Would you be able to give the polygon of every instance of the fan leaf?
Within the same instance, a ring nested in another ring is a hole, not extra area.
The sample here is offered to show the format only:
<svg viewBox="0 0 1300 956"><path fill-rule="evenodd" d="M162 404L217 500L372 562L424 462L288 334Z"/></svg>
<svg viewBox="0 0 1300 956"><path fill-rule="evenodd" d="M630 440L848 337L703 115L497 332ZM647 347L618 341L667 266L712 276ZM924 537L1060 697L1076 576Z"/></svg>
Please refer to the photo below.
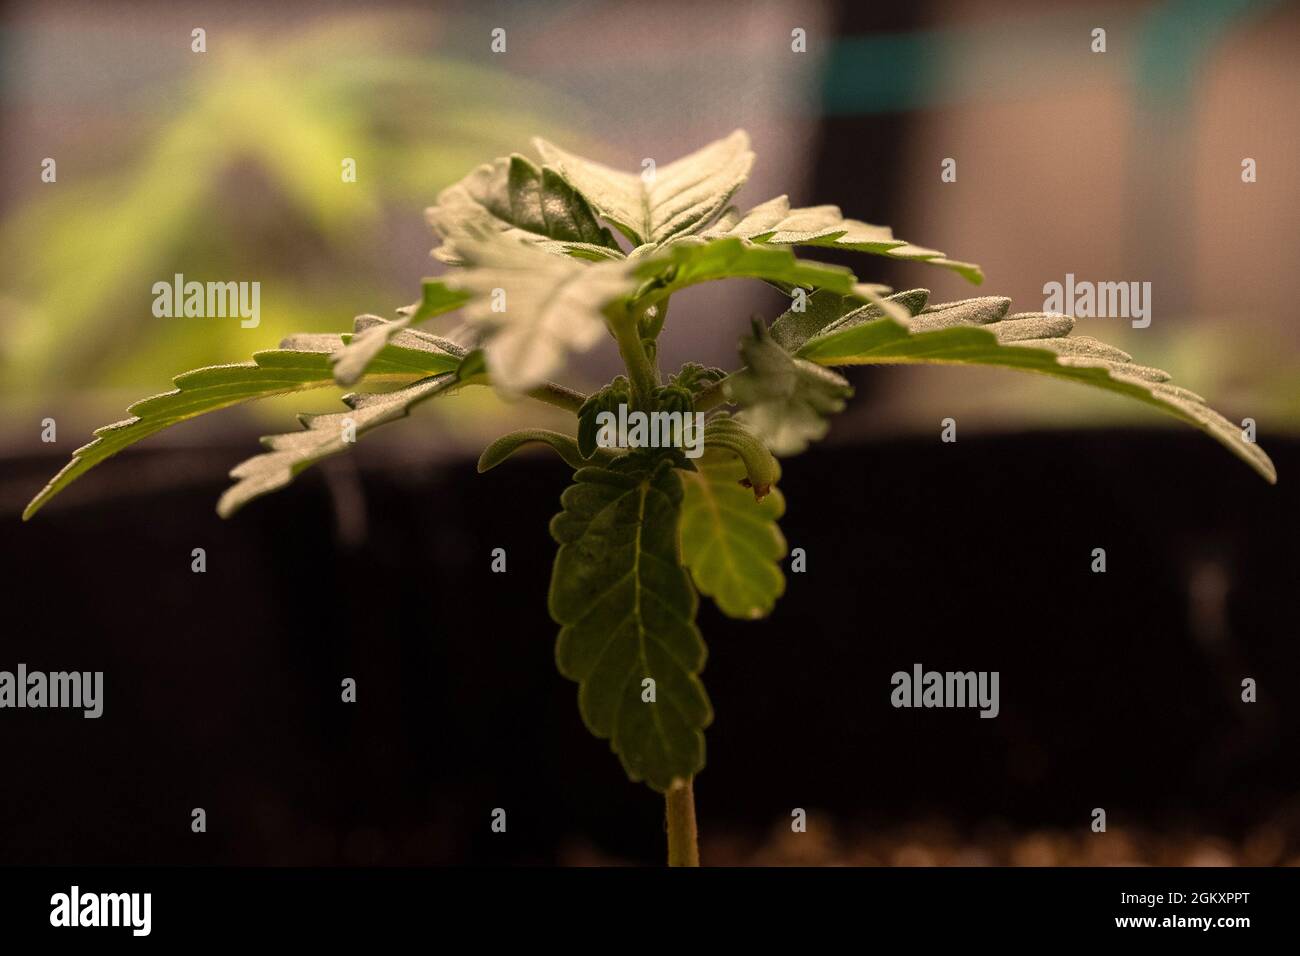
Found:
<svg viewBox="0 0 1300 956"><path fill-rule="evenodd" d="M797 356L822 365L919 364L990 365L1038 373L1079 382L1137 399L1204 430L1273 484L1277 471L1266 453L1257 444L1244 440L1241 429L1213 410L1196 394L1170 383L1165 371L1135 364L1127 353L1087 336L1068 336L1075 322L1071 317L1052 313L1023 313L1008 316L1010 300L988 297L929 306L905 324L884 316L854 321L855 312L847 313L838 326L806 341Z"/></svg>
<svg viewBox="0 0 1300 956"><path fill-rule="evenodd" d="M683 493L681 480L666 458L656 462L639 455L625 455L605 467L582 467L562 496L563 511L551 522L551 532L559 547L551 581L549 604L551 615L561 626L555 654L561 674L579 683L579 710L586 725L595 736L608 740L630 778L663 793L677 780L689 779L703 768L705 755L704 729L712 720L712 710L699 676L707 651L694 621L698 599L679 557L679 526ZM650 685L654 687L654 702L645 700Z"/></svg>
<svg viewBox="0 0 1300 956"><path fill-rule="evenodd" d="M838 206L829 205L791 209L788 198L782 195L753 208L743 215L724 216L703 235L711 239L737 238L765 244L812 245L853 250L903 260L924 262L950 269L978 286L984 280L979 265L947 259L942 252L913 245L893 236L891 228L844 218Z"/></svg>
<svg viewBox="0 0 1300 956"><path fill-rule="evenodd" d="M131 417L95 430L93 440L75 451L70 461L27 506L23 516L26 521L53 497L94 466L156 432L196 416L268 396L331 386L335 383L329 354L343 347L344 337L333 335L310 335L287 338L279 349L256 352L250 362L207 367L181 374L173 379L176 389L138 401L126 409ZM406 383L455 368L460 359L433 348L388 346L372 361L366 381L370 383Z"/></svg>
<svg viewBox="0 0 1300 956"><path fill-rule="evenodd" d="M350 394L342 399L351 408L349 412L298 416L305 430L265 437L261 441L268 451L246 460L231 470L230 477L238 482L222 495L217 508L220 517L228 518L252 500L287 486L304 470L326 457L345 451L363 434L380 426L407 416L415 405L463 384L455 371L430 377L391 392L372 394Z"/></svg>
<svg viewBox="0 0 1300 956"><path fill-rule="evenodd" d="M377 316L359 316L354 321L353 335L344 347L330 355L336 383L346 386L354 384L366 371L370 363L386 346L410 326L453 310L464 304L470 297L465 293L448 287L440 281L427 279L423 282L423 291L421 301L405 308L398 319L390 321ZM426 344L435 343L443 350L453 355L464 350L447 340L427 336L421 340Z"/></svg>

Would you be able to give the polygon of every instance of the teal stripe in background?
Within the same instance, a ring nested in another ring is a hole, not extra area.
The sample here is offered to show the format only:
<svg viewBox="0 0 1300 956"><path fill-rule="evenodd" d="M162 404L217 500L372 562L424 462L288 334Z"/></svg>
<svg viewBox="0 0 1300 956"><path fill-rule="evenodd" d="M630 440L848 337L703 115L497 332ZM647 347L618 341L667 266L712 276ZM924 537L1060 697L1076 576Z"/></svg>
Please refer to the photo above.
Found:
<svg viewBox="0 0 1300 956"><path fill-rule="evenodd" d="M1114 61L1089 63L1091 30L1099 25L1107 30L1107 56L1130 63L1132 81L1145 97L1161 100L1164 106L1185 105L1199 64L1227 33L1279 5L1283 0L1175 0L1136 12L1119 12L1106 5L1091 13L1087 11L999 20L970 27L848 37L837 41L827 61L822 84L822 110L828 116L908 111L988 98L1012 99L1052 89L1115 82Z"/></svg>

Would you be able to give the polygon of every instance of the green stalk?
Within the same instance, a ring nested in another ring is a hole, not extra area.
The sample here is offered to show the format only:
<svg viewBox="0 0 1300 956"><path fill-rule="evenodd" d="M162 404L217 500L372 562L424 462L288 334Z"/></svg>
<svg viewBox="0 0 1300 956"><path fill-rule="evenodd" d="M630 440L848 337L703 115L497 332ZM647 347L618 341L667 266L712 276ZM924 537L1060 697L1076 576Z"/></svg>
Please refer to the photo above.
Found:
<svg viewBox="0 0 1300 956"><path fill-rule="evenodd" d="M628 311L613 318L610 324L622 358L626 366L634 397L634 404L641 409L651 409L653 392L658 386L658 370L647 354L641 340L637 313Z"/></svg>
<svg viewBox="0 0 1300 956"><path fill-rule="evenodd" d="M577 391L556 383L546 382L528 392L529 397L576 414L588 396Z"/></svg>
<svg viewBox="0 0 1300 956"><path fill-rule="evenodd" d="M668 866L673 867L696 867L700 866L692 779L677 783L665 793L668 843Z"/></svg>

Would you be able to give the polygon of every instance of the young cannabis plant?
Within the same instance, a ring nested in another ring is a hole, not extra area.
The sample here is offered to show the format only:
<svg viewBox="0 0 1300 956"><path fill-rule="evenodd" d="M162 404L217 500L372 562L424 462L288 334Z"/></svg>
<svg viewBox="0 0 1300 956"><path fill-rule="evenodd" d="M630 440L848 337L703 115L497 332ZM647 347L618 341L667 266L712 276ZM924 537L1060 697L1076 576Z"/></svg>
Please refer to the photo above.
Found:
<svg viewBox="0 0 1300 956"><path fill-rule="evenodd" d="M1086 383L1151 404L1208 432L1272 483L1276 473L1267 455L1198 396L1168 382L1168 375L1090 337L1070 336L1072 317L1045 313L1009 314L1010 300L992 296L931 305L926 290L901 292L859 282L850 270L796 257L793 246L821 246L931 263L981 283L979 267L897 240L888 228L846 219L835 205L793 209L783 195L741 213L730 203L755 161L746 133L739 131L675 162L639 175L615 171L537 139L541 163L517 154L480 167L441 193L427 217L442 241L434 255L452 269L423 283L423 297L392 320L359 316L351 334L294 336L245 363L199 369L176 377L174 390L133 404L129 419L101 428L26 508L28 518L82 473L127 446L178 421L263 396L339 384L368 388L345 397L347 412L301 417L304 430L263 439L266 451L237 466L217 508L222 517L291 482L298 473L428 399L472 385L490 385L505 397L527 396L575 414L573 435L534 429L505 435L483 451L478 470L494 468L526 443L548 444L575 471L550 530L558 546L549 593L549 613L560 626L555 656L561 674L577 682L580 714L592 734L607 740L629 776L666 795L670 864L697 863L692 782L705 764L704 732L713 715L700 675L707 651L695 621L699 592L733 618L761 618L784 591L778 456L794 455L822 436L853 390L830 366L927 363L1001 366ZM740 345L741 368L730 373L691 364L665 379L656 357L672 294L697 283L730 278L762 279L790 296L791 307L766 327L759 321ZM589 397L552 381L570 353L593 348L608 335L615 339L627 373ZM666 442L618 441L610 424L636 413L652 422L677 421ZM455 309L464 318L452 341L412 327ZM697 413L708 415L694 447L684 447Z"/></svg>

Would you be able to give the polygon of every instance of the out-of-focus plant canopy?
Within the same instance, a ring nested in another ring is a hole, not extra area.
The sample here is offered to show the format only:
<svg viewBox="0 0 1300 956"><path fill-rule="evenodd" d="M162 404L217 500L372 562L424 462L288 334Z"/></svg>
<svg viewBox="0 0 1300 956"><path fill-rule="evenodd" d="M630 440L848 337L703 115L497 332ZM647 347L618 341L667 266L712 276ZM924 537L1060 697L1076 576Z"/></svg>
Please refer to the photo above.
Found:
<svg viewBox="0 0 1300 956"><path fill-rule="evenodd" d="M180 365L204 365L275 343L288 331L334 329L355 303L387 287L396 297L410 279L394 271L384 244L390 207L397 222L438 186L451 182L482 157L524 139L538 127L578 115L573 105L528 80L414 49L404 17L329 18L314 28L265 37L226 32L172 84L151 91L148 102L130 104L129 115L144 117L130 132L123 159L97 167L92 143L63 148L57 184L40 186L5 220L0 237L6 267L0 319L5 329L0 378L12 388L37 388L74 376L88 385L122 385L154 380ZM153 317L151 285L177 274L193 280L260 280L262 323L245 330L236 322ZM356 182L342 181L343 159L356 160ZM164 100L166 120L154 120Z"/></svg>

